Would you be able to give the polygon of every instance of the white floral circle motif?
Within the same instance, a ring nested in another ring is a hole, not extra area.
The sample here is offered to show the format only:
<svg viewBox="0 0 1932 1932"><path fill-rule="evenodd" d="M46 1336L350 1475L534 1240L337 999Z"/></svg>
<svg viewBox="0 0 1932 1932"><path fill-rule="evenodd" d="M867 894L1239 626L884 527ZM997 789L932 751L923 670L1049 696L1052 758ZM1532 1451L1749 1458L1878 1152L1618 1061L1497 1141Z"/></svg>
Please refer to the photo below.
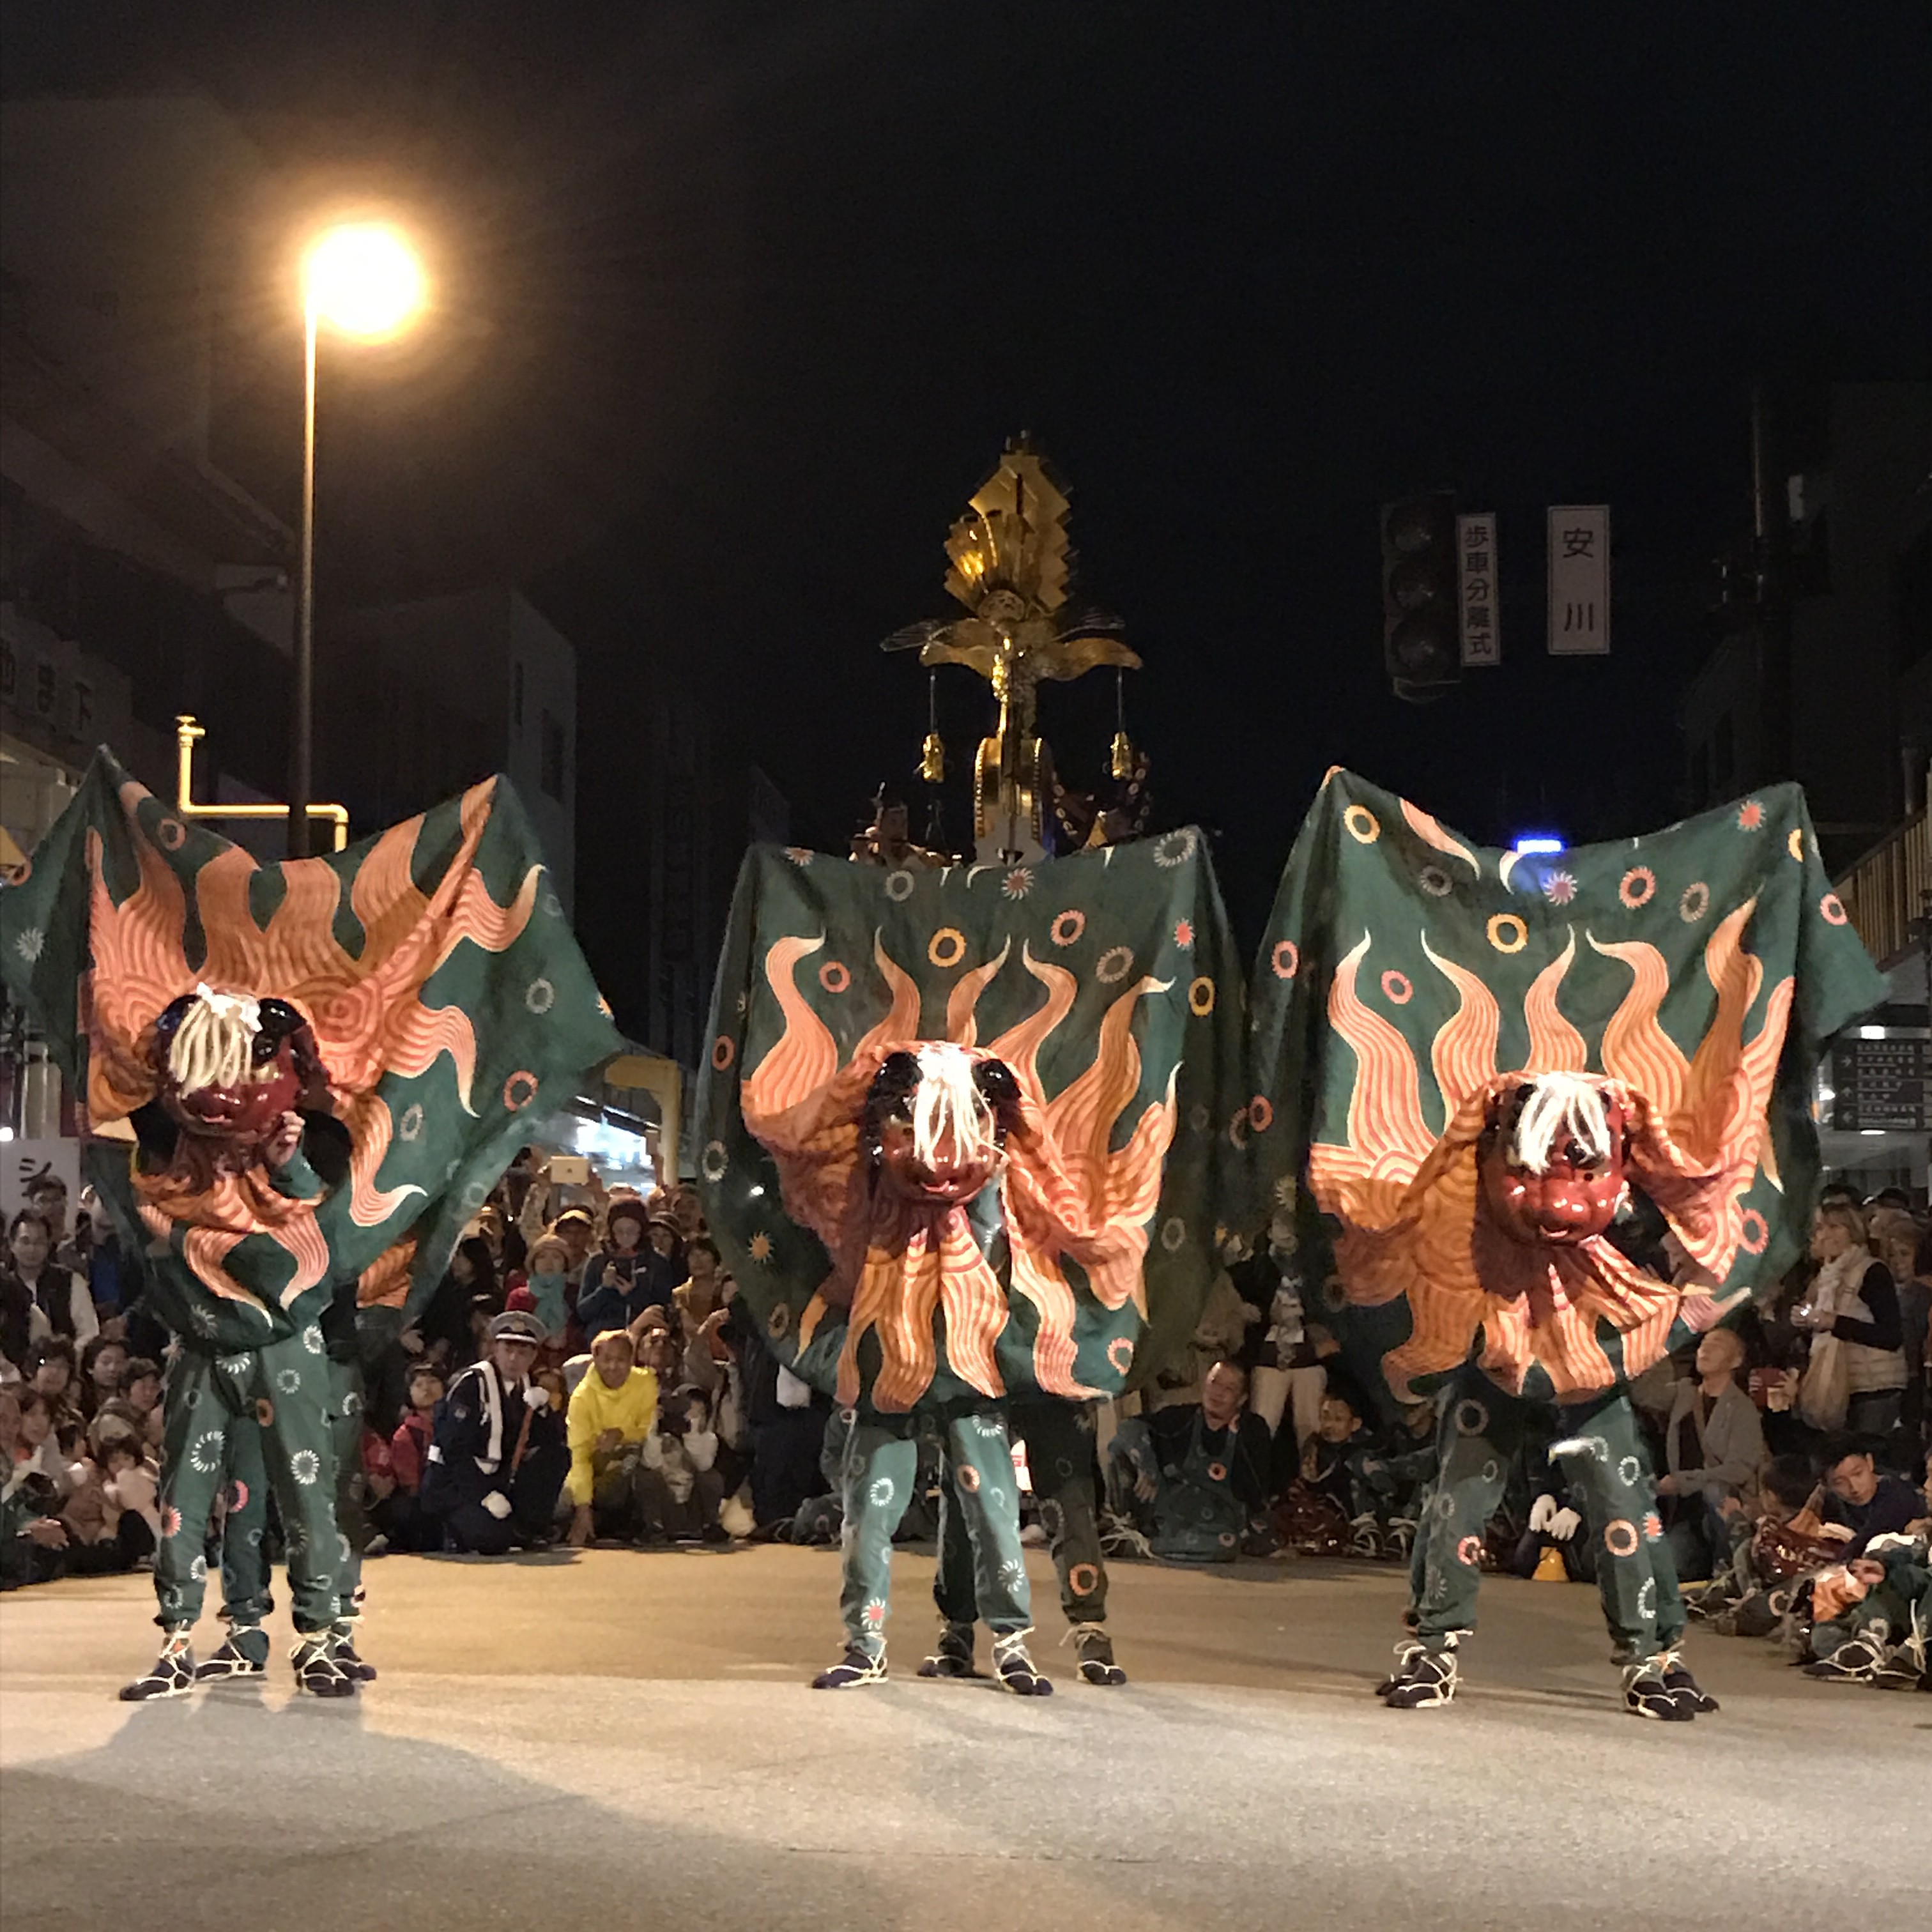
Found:
<svg viewBox="0 0 1932 1932"><path fill-rule="evenodd" d="M988 1490L985 1493L985 1502L989 1508L1004 1510L1007 1502L1006 1492L1002 1489L995 1487Z"/></svg>
<svg viewBox="0 0 1932 1932"><path fill-rule="evenodd" d="M276 1388L284 1394L292 1394L298 1391L302 1385L302 1378L298 1371L292 1369L285 1369L278 1372L276 1377Z"/></svg>
<svg viewBox="0 0 1932 1932"><path fill-rule="evenodd" d="M1440 867L1432 865L1424 866L1418 874L1418 882L1426 893L1436 897L1447 896L1453 890L1453 880L1448 874Z"/></svg>
<svg viewBox="0 0 1932 1932"><path fill-rule="evenodd" d="M320 1356L323 1352L324 1341L319 1326L311 1324L302 1330L302 1339L304 1348L310 1354Z"/></svg>
<svg viewBox="0 0 1932 1932"><path fill-rule="evenodd" d="M1206 1132L1211 1121L1211 1116L1206 1104L1197 1102L1190 1110L1189 1121L1191 1130L1197 1133Z"/></svg>
<svg viewBox="0 0 1932 1932"><path fill-rule="evenodd" d="M198 1333L211 1338L219 1331L219 1322L212 1311L202 1307L196 1306L190 1310L190 1322Z"/></svg>
<svg viewBox="0 0 1932 1932"><path fill-rule="evenodd" d="M542 908L547 916L552 917L561 916L564 910L560 897L554 892L545 892L542 898Z"/></svg>
<svg viewBox="0 0 1932 1932"><path fill-rule="evenodd" d="M296 1555L306 1553L308 1546L305 1532L298 1525L286 1528L284 1536L284 1547L287 1553Z"/></svg>
<svg viewBox="0 0 1932 1932"><path fill-rule="evenodd" d="M1163 1250L1170 1254L1178 1252L1186 1240L1186 1230L1184 1221L1180 1216L1176 1216L1169 1218L1162 1226L1160 1238Z"/></svg>
<svg viewBox="0 0 1932 1932"><path fill-rule="evenodd" d="M208 1574L208 1562L205 1555L197 1555L190 1563L189 1574L191 1579L198 1581L205 1580Z"/></svg>
<svg viewBox="0 0 1932 1932"><path fill-rule="evenodd" d="M1432 1506L1434 1514L1439 1518L1446 1521L1454 1517L1456 1512L1456 1500L1453 1494L1447 1491L1441 1491L1434 1498Z"/></svg>
<svg viewBox="0 0 1932 1932"><path fill-rule="evenodd" d="M1486 1483L1493 1483L1499 1478L1501 1473L1499 1465L1493 1460L1490 1460L1484 1464L1481 1473L1483 1480Z"/></svg>
<svg viewBox="0 0 1932 1932"><path fill-rule="evenodd" d="M319 1479L320 1467L319 1455L314 1450L301 1449L295 1451L290 1457L290 1471L296 1481L304 1486L312 1486Z"/></svg>
<svg viewBox="0 0 1932 1932"><path fill-rule="evenodd" d="M1017 1583L1024 1576L1024 1562L1017 1558L1008 1558L1001 1566L1001 1576L1010 1582Z"/></svg>
<svg viewBox="0 0 1932 1932"><path fill-rule="evenodd" d="M464 1190L464 1198L466 1205L472 1208L480 1207L488 1197L490 1188L489 1182L479 1180L470 1184Z"/></svg>
<svg viewBox="0 0 1932 1932"><path fill-rule="evenodd" d="M808 848L790 847L785 848L785 856L794 864L801 868L808 867L812 862L815 854Z"/></svg>
<svg viewBox="0 0 1932 1932"><path fill-rule="evenodd" d="M398 1129L404 1142L412 1142L419 1137L424 1124L425 1116L424 1107L419 1102L412 1104L404 1112Z"/></svg>
<svg viewBox="0 0 1932 1932"><path fill-rule="evenodd" d="M338 1544L339 1560L345 1564L352 1560L353 1551L350 1540L346 1535L338 1532Z"/></svg>
<svg viewBox="0 0 1932 1932"><path fill-rule="evenodd" d="M200 1407L202 1393L197 1389L190 1388L185 1391L183 1398L184 1406L190 1410Z"/></svg>
<svg viewBox="0 0 1932 1932"><path fill-rule="evenodd" d="M1454 1422L1458 1433L1465 1436L1480 1436L1490 1426L1490 1418L1486 1406L1480 1401L1472 1399L1459 1402L1454 1412Z"/></svg>
<svg viewBox="0 0 1932 1932"><path fill-rule="evenodd" d="M218 1358L218 1366L221 1372L231 1376L239 1376L247 1373L252 1364L252 1357L247 1353L226 1355Z"/></svg>
<svg viewBox="0 0 1932 1932"><path fill-rule="evenodd" d="M44 933L40 928L26 928L18 936L15 942L15 950L22 959L30 964L38 962L44 947Z"/></svg>
<svg viewBox="0 0 1932 1932"><path fill-rule="evenodd" d="M902 903L910 897L915 888L916 881L910 871L900 870L890 873L887 878L885 888L887 897L896 903Z"/></svg>
<svg viewBox="0 0 1932 1932"><path fill-rule="evenodd" d="M1034 880L1034 874L1030 868L1022 866L1010 868L1002 884L1002 892L1006 898L1016 900L1024 899L1031 890Z"/></svg>
<svg viewBox="0 0 1932 1932"><path fill-rule="evenodd" d="M872 1483L868 1492L868 1500L874 1507L884 1508L892 1502L896 1494L895 1486L890 1478L881 1476Z"/></svg>
<svg viewBox="0 0 1932 1932"><path fill-rule="evenodd" d="M1170 832L1154 843L1154 856L1156 865L1170 869L1184 864L1194 856L1197 848L1197 834L1191 826Z"/></svg>
<svg viewBox="0 0 1932 1932"><path fill-rule="evenodd" d="M224 1438L220 1431L206 1432L195 1438L190 1449L188 1458L190 1466L200 1473L212 1473L219 1466Z"/></svg>
<svg viewBox="0 0 1932 1932"><path fill-rule="evenodd" d="M1631 1456L1622 1458L1618 1466L1617 1474L1620 1483L1627 1488L1636 1487L1642 1473L1641 1463L1637 1457Z"/></svg>
<svg viewBox="0 0 1932 1932"><path fill-rule="evenodd" d="M714 1184L722 1180L728 1169L729 1162L728 1150L722 1140L714 1140L706 1144L700 1159L700 1171L706 1179Z"/></svg>
<svg viewBox="0 0 1932 1932"><path fill-rule="evenodd" d="M524 1003L527 1010L534 1015L542 1015L550 1010L555 1003L556 991L553 982L547 978L540 976L531 982L524 995Z"/></svg>
<svg viewBox="0 0 1932 1932"><path fill-rule="evenodd" d="M354 1388L345 1391L342 1400L340 1412L345 1418L360 1412L363 1406L361 1395Z"/></svg>
<svg viewBox="0 0 1932 1932"><path fill-rule="evenodd" d="M1656 1606L1657 1588L1655 1579L1652 1577L1645 1579L1638 1594L1636 1606L1640 1616L1648 1618L1654 1615Z"/></svg>
<svg viewBox="0 0 1932 1932"><path fill-rule="evenodd" d="M1100 983L1108 985L1115 984L1123 980L1132 967L1133 958L1131 950L1125 946L1116 946L1102 955L1095 968L1095 976Z"/></svg>

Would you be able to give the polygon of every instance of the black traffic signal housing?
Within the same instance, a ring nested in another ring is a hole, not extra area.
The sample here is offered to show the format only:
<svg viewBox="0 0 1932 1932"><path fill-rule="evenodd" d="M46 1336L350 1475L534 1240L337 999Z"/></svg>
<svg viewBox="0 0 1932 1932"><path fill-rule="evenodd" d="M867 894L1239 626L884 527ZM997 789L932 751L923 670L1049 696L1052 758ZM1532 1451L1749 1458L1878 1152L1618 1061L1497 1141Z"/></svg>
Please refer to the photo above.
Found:
<svg viewBox="0 0 1932 1932"><path fill-rule="evenodd" d="M1396 695L1413 702L1426 702L1461 681L1455 499L1454 492L1438 491L1391 502L1382 508L1382 538L1385 663Z"/></svg>

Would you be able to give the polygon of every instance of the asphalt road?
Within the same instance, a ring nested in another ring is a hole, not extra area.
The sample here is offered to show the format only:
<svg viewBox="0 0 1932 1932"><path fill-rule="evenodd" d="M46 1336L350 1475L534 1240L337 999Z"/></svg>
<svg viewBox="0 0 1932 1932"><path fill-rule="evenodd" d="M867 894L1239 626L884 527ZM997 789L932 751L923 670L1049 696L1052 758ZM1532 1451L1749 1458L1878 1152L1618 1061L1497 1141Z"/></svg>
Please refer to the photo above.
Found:
<svg viewBox="0 0 1932 1932"><path fill-rule="evenodd" d="M921 1932L1242 1928L1623 1928L1651 1922L1924 1925L1932 1892L1932 1699L1812 1684L1765 1646L1704 1637L1692 1660L1724 1709L1689 1726L1644 1724L1622 1714L1592 1592L1491 1579L1458 1702L1436 1713L1390 1714L1370 1694L1394 1637L1402 1589L1393 1570L1308 1563L1245 1566L1238 1574L1120 1566L1110 1622L1130 1685L1096 1690L1074 1679L1044 1559L1034 1566L1058 1695L1026 1702L984 1684L928 1684L911 1674L930 1630L929 1558L900 1557L893 1681L838 1696L811 1692L806 1680L836 1652L835 1557L764 1547L725 1553L604 1552L503 1562L391 1558L373 1564L364 1647L382 1680L349 1706L291 1698L281 1628L269 1684L134 1708L112 1694L152 1657L152 1597L142 1579L74 1582L0 1599L0 1925L14 1932L157 1932L208 1927L268 1932L440 1932L440 1928L915 1928Z"/></svg>

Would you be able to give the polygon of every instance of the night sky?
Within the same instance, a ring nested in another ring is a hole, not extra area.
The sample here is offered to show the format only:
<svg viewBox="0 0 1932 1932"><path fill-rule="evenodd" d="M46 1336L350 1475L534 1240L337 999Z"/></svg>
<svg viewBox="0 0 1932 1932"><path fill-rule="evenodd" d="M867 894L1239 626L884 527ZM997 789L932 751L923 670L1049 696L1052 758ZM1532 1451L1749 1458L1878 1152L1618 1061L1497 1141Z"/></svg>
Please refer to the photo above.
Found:
<svg viewBox="0 0 1932 1932"><path fill-rule="evenodd" d="M1072 486L1084 592L1122 616L1148 668L1129 680L1129 726L1151 751L1162 819L1208 825L1236 919L1251 938L1322 770L1346 762L1486 840L1543 824L1586 838L1660 824L1679 809L1674 698L1704 652L1710 559L1747 526L1750 386L1794 399L1821 379L1924 376L1932 334L1932 14L1923 4L1108 4L306 5L154 8L18 0L8 9L8 92L193 85L232 109L287 176L289 199L347 188L388 194L435 242L440 316L410 350L343 371L322 483L331 518L323 599L397 597L518 574L580 652L580 900L622 875L635 748L627 723L654 668L690 679L792 801L797 836L842 846L879 781L909 779L924 724L925 676L875 645L904 622L943 613L941 538L1010 434L1029 429ZM1505 664L1426 707L1395 700L1382 668L1377 505L1436 486L1501 517ZM1542 506L1610 502L1618 559L1616 652L1607 662L1550 661L1542 650ZM1048 695L1046 725L1066 776L1091 781L1112 728L1111 680ZM956 768L988 719L983 686L959 671L941 680ZM1794 404L1779 416L1780 457L1802 460L1806 420ZM596 959L622 1010L626 966Z"/></svg>

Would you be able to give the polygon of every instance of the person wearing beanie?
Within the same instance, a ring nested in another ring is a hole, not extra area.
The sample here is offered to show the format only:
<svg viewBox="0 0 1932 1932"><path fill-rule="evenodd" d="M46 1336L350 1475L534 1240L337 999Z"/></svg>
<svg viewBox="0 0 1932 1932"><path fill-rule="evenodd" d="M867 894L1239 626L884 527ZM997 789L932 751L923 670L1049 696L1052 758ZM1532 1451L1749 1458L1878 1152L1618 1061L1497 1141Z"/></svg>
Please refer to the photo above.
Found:
<svg viewBox="0 0 1932 1932"><path fill-rule="evenodd" d="M533 1309L552 1344L562 1342L572 1317L570 1252L566 1242L556 1234L544 1234L532 1244L528 1252L526 1286Z"/></svg>

